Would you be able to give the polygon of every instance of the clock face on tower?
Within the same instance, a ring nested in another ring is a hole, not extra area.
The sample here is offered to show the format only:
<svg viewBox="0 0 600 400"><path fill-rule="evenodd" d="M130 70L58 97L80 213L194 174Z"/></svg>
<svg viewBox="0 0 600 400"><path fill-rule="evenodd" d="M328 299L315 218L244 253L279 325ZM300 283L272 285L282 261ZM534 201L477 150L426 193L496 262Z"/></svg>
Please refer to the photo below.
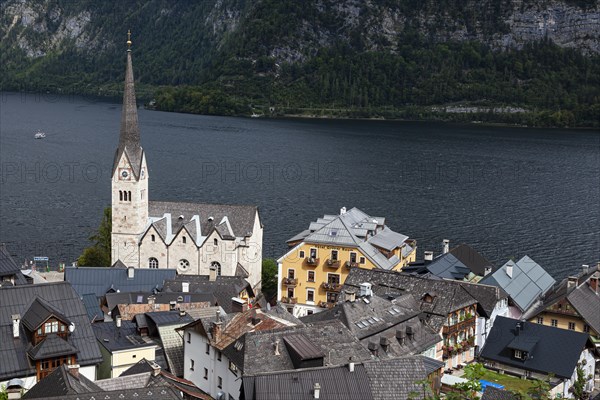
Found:
<svg viewBox="0 0 600 400"><path fill-rule="evenodd" d="M129 180L130 178L130 174L128 170L129 169L120 169L119 174L121 180Z"/></svg>

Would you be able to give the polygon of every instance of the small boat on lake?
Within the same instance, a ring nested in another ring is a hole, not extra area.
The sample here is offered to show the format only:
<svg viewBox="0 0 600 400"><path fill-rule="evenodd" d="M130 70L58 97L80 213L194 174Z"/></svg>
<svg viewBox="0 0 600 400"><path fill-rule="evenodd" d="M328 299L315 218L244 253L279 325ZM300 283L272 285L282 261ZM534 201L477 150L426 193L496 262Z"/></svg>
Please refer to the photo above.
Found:
<svg viewBox="0 0 600 400"><path fill-rule="evenodd" d="M46 133L40 130L38 130L36 134L34 136L35 139L42 139L46 137Z"/></svg>

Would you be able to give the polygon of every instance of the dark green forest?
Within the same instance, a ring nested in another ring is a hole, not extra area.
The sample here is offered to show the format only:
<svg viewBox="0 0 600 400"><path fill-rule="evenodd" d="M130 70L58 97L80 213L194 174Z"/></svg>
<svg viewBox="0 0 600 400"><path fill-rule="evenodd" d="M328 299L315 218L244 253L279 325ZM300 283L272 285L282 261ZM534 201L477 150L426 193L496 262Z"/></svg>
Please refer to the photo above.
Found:
<svg viewBox="0 0 600 400"><path fill-rule="evenodd" d="M548 39L528 43L521 48L498 50L481 41L438 41L432 34L445 28L449 20L433 18L428 34L417 22L406 24L396 35L366 34L384 7L391 7L416 21L420 12L437 15L446 10L456 23L485 36L508 31L503 16L510 7L510 0L483 2L476 8L471 3L448 0L433 2L378 0L372 8L363 3L356 26L345 26L335 9L335 2L325 0L319 9L314 3L288 0L224 0L223 10L240 14L233 29L215 15L215 1L196 2L156 0L109 3L102 2L53 0L50 5L69 15L89 9L93 23L88 25L89 48L67 38L62 45L49 51L42 57L29 57L16 43L23 35L31 43L44 44L48 34L26 29L5 30L10 17L2 17L0 34L7 36L0 44L1 65L0 86L1 90L42 91L110 96L119 96L122 90L126 33L129 28L134 32L133 55L138 97L159 110L220 115L309 116L367 118L394 118L424 120L473 121L533 126L600 127L600 56L581 53L580 49L560 47ZM295 60L274 57L274 49L292 49L297 55ZM321 46L315 37L326 34L331 38L326 46ZM569 1L580 7L592 7L594 1ZM48 31L53 30L52 21L47 20Z"/></svg>

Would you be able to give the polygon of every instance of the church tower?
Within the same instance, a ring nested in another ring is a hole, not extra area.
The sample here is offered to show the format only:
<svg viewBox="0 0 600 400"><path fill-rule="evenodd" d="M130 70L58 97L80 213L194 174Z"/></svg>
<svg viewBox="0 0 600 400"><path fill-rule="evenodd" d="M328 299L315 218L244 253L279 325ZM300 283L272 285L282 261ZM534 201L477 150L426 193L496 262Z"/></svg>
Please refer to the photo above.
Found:
<svg viewBox="0 0 600 400"><path fill-rule="evenodd" d="M119 144L115 155L112 172L112 250L111 261L113 265L118 259L127 266L140 267L139 258L138 241L148 222L148 172L145 154L141 146L137 114L137 107L132 66L130 33L128 33L128 44L124 94L121 119Z"/></svg>

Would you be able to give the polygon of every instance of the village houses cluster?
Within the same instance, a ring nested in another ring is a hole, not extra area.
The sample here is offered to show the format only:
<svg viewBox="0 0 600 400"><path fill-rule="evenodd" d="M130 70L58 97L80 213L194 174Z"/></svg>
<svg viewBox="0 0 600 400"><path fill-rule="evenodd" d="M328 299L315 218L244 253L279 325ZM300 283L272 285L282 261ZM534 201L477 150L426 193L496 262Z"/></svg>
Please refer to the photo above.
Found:
<svg viewBox="0 0 600 400"><path fill-rule="evenodd" d="M388 227L385 216L367 214L368 210L343 207L308 223L307 229L286 240L288 251L277 260L277 291L270 299L261 290L263 226L257 206L150 201L148 165L153 157L141 148L131 55L128 50L120 136L112 168L112 267L72 266L59 273L22 269L4 245L0 249L0 383L10 399L210 399L225 400L330 399L383 400L425 399L453 389L455 384L467 381L461 374L469 363L479 362L490 374L512 377L517 381L545 380L553 397L573 398L575 385L592 394L600 360L600 262L584 266L578 272L559 283L528 255L496 266L467 244L453 245L445 239L437 252L427 251L417 257L417 241ZM483 399L512 399L508 385L481 380Z"/></svg>

